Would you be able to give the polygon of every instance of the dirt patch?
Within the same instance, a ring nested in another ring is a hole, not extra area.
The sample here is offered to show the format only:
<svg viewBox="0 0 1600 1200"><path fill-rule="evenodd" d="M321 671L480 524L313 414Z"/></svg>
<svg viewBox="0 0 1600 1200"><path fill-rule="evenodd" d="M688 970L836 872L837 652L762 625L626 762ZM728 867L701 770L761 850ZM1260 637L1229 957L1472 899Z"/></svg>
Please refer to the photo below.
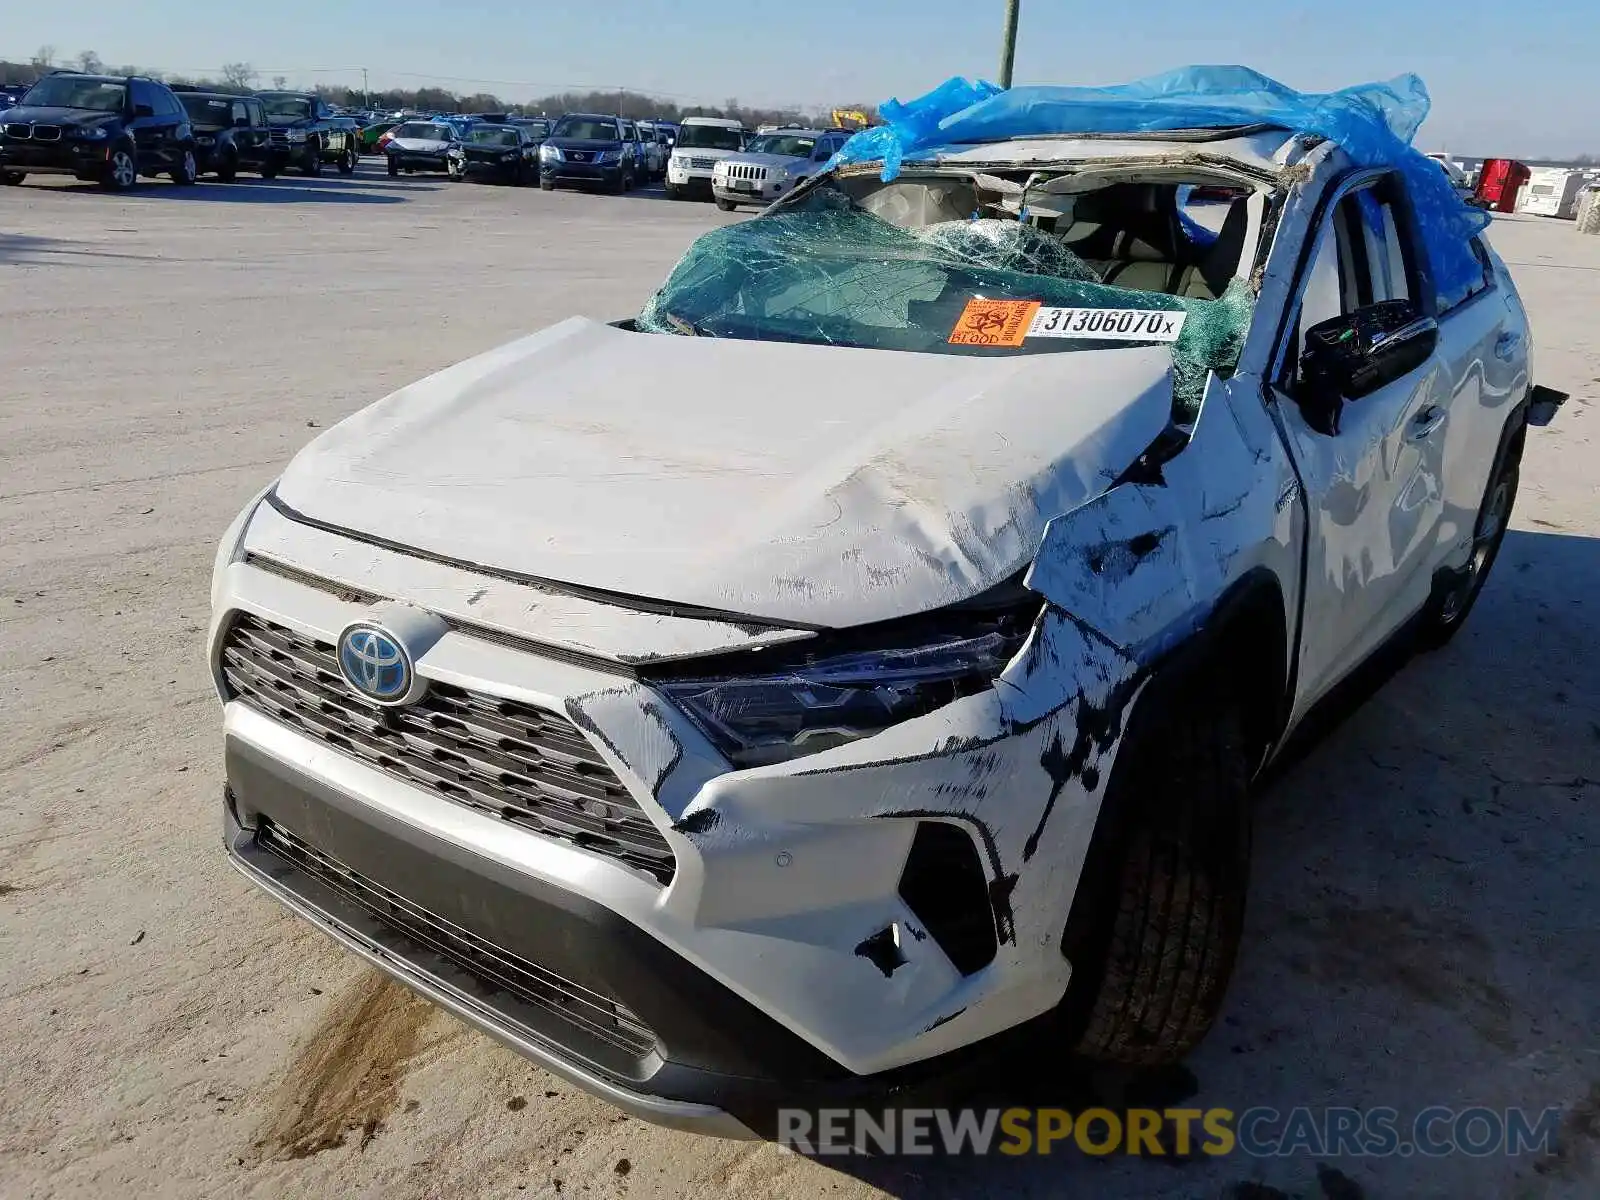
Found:
<svg viewBox="0 0 1600 1200"><path fill-rule="evenodd" d="M1319 912L1287 915L1287 925L1310 938L1312 953L1289 958L1293 969L1321 980L1398 988L1419 1001L1457 1013L1487 1042L1501 1051L1514 1052L1511 999L1498 984L1482 975L1492 957L1492 949L1483 935L1447 913L1420 914L1393 906L1361 907L1350 896L1334 893Z"/></svg>
<svg viewBox="0 0 1600 1200"><path fill-rule="evenodd" d="M370 970L328 1006L327 1015L301 1048L282 1081L263 1134L254 1145L259 1157L269 1159L299 1159L341 1146L354 1134L363 1150L382 1131L384 1119L396 1106L407 1066L423 1047L423 1028L437 1010L405 988Z"/></svg>
<svg viewBox="0 0 1600 1200"><path fill-rule="evenodd" d="M1538 1162L1535 1168L1540 1174L1554 1175L1564 1179L1577 1179L1583 1176L1585 1167L1593 1160L1596 1145L1600 1140L1600 1082L1590 1083L1587 1094L1568 1110L1556 1135L1555 1143L1548 1156Z"/></svg>

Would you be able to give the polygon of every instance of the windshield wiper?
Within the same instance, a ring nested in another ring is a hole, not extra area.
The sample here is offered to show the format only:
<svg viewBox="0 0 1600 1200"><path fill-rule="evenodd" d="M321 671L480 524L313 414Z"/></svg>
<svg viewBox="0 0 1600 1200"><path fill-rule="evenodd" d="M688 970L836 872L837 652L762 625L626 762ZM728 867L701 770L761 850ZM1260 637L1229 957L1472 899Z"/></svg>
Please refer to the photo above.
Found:
<svg viewBox="0 0 1600 1200"><path fill-rule="evenodd" d="M661 316L664 321L673 327L675 331L686 336L709 337L718 336L701 325L686 320L668 312L662 312Z"/></svg>

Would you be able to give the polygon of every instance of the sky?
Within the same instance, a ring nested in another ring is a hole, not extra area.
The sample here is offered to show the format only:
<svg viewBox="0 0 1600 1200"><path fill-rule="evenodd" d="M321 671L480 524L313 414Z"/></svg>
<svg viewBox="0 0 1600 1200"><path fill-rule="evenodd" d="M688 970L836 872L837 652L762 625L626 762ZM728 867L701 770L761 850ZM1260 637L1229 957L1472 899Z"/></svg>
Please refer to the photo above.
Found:
<svg viewBox="0 0 1600 1200"><path fill-rule="evenodd" d="M297 87L319 82L360 86L363 65L373 88L439 85L458 92L491 91L513 101L570 89L625 87L689 103L826 108L849 102L915 96L955 73L993 79L997 69L1004 0L382 0L277 0L252 6L207 0L77 0L61 6L17 3L0 24L0 58L25 61L47 44L63 60L91 48L106 61L186 74L217 74L222 63L244 61ZM1243 63L1302 90L1321 91L1414 71L1428 83L1435 106L1418 139L1423 148L1468 156L1554 157L1600 152L1594 85L1600 56L1600 4L1592 0L1318 0L1023 0L1015 82L1107 84L1190 63Z"/></svg>

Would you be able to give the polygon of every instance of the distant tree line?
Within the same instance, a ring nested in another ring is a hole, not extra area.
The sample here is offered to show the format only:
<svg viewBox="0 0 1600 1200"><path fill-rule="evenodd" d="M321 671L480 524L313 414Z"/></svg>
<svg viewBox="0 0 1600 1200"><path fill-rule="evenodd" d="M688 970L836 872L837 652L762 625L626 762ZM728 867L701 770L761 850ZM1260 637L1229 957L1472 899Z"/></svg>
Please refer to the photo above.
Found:
<svg viewBox="0 0 1600 1200"><path fill-rule="evenodd" d="M748 125L829 123L831 113L741 105L735 97L718 106L686 105L626 89L553 94L524 102L512 102L488 92L464 94L437 87L364 91L354 86L319 84L313 89L335 104L387 112L408 109L433 112L500 112L555 116L568 112L603 112L634 118L657 118L674 122L689 116L717 116L738 118ZM27 84L54 68L68 67L90 73L136 74L165 79L168 83L211 87L222 92L240 93L265 88L285 88L287 81L282 74L265 80L247 61L222 65L218 78L194 77L124 64L111 65L90 49L69 58L58 58L55 46L42 46L27 63L0 60L0 84ZM840 108L876 113L872 105L841 102Z"/></svg>

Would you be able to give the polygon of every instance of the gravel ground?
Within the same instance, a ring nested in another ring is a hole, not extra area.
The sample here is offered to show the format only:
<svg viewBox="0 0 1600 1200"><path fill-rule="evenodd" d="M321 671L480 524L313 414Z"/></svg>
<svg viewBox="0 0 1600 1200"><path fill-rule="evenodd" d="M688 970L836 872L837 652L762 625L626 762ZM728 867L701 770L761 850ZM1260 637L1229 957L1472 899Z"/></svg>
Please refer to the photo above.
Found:
<svg viewBox="0 0 1600 1200"><path fill-rule="evenodd" d="M1263 798L1250 928L1224 1023L1167 1089L1193 1106L1568 1107L1555 1153L1544 1159L1198 1159L1182 1164L1063 1156L1019 1161L870 1160L819 1165L764 1144L721 1142L650 1128L578 1093L381 979L245 885L224 863L218 839L219 723L201 647L214 542L232 515L319 428L418 376L574 312L609 318L633 312L695 234L724 219L705 205L384 179L365 168L358 178L147 187L127 199L57 182L0 191L0 996L0 1192L9 1197L107 1194L371 1196L853 1196L1353 1197L1594 1196L1600 1126L1600 964L1595 867L1600 836L1600 678L1595 671L1600 555L1594 399L1600 398L1600 243L1559 222L1501 218L1492 237L1515 269L1535 323L1540 380L1574 393L1553 427L1531 434L1517 513L1496 574L1464 634L1445 652L1411 663ZM1043 1104L1077 1095L1080 1084L1045 1070L1012 1084Z"/></svg>

